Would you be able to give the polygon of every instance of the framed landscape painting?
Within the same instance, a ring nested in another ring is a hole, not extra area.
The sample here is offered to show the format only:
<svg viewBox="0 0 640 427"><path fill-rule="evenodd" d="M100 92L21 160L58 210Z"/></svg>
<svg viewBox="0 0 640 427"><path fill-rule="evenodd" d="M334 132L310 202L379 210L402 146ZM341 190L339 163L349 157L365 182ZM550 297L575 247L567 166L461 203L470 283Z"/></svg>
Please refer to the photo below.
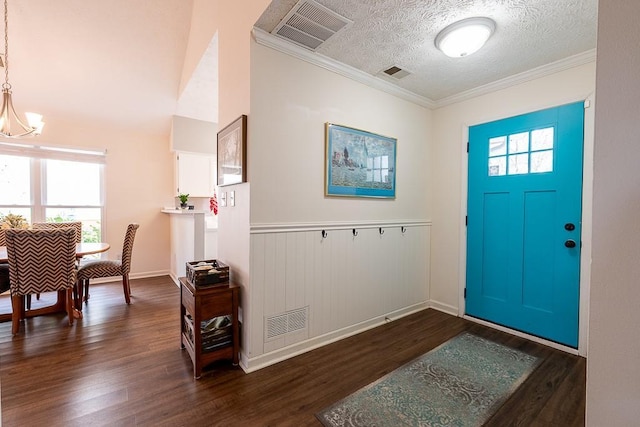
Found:
<svg viewBox="0 0 640 427"><path fill-rule="evenodd" d="M325 123L325 196L332 196L390 198L395 198L396 168L396 139L336 124Z"/></svg>
<svg viewBox="0 0 640 427"><path fill-rule="evenodd" d="M218 186L222 186L246 182L246 172L247 116L243 115L217 133L217 182Z"/></svg>

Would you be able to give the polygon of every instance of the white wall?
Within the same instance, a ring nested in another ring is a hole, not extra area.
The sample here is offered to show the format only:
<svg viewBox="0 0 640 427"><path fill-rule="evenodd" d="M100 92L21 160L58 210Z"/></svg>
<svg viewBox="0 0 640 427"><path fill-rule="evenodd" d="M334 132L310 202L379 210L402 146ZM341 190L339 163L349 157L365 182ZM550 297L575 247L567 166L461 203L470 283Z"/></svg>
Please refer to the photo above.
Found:
<svg viewBox="0 0 640 427"><path fill-rule="evenodd" d="M605 425L626 426L637 425L640 418L640 344L637 331L640 320L640 262L640 224L637 219L640 209L640 134L639 129L640 101L640 26L636 23L640 13L640 3L636 0L607 0L599 3L598 35L596 128L594 164L593 249L589 351L587 361L587 425L596 427Z"/></svg>
<svg viewBox="0 0 640 427"><path fill-rule="evenodd" d="M430 190L432 186L427 166L430 162L431 114L429 110L256 43L251 44L251 113L249 117L248 179L251 183L250 209L251 249L249 282L243 282L243 367L250 370L384 322L384 316L396 317L426 306L428 295ZM324 197L325 140L325 121L397 138L397 157L396 200ZM264 341L265 317L309 306L309 324L306 330L274 340ZM327 239L321 239L321 229L330 228ZM351 227L357 228L358 236L353 236ZM378 225L386 227L381 237ZM407 227L404 235L400 232L403 225Z"/></svg>
<svg viewBox="0 0 640 427"><path fill-rule="evenodd" d="M183 151L216 155L217 139L217 123L178 116L174 115L172 119L171 138L171 149L177 151Z"/></svg>
<svg viewBox="0 0 640 427"><path fill-rule="evenodd" d="M106 234L102 239L112 245L108 257L114 260L121 251L127 225L132 222L138 222L140 227L136 235L133 255L131 276L168 274L170 247L169 218L159 211L164 204L173 204L173 166L172 157L169 151L169 132L170 118L167 118L166 134L158 135L141 132L133 128L114 128L103 123L94 123L88 120L80 122L67 122L51 114L47 119L47 130L38 138L38 142L44 145L55 145L77 147L107 149L105 174L106 198L106 215L104 222Z"/></svg>
<svg viewBox="0 0 640 427"><path fill-rule="evenodd" d="M590 63L535 80L435 110L433 114L433 161L429 165L431 181L438 184L433 187L432 220L433 225L432 240L431 299L434 304L453 313L458 313L460 292L459 284L465 269L464 260L464 217L466 210L466 130L469 126L585 99L595 91L595 63Z"/></svg>
<svg viewBox="0 0 640 427"><path fill-rule="evenodd" d="M270 2L269 0L253 0L240 2L216 1L216 17L219 21L214 22L205 17L196 17L202 24L216 26L218 30L219 98L219 115L218 126L222 129L243 114L252 115L250 111L250 76L252 72L250 62L251 28ZM220 207L218 219L219 226L218 239L218 248L219 258L229 265L231 279L244 286L248 286L249 274L249 227L251 187L249 183L221 187L220 191L234 191L236 203L234 207ZM210 4L208 0L198 0L196 4ZM241 292L241 301L243 301L245 292Z"/></svg>
<svg viewBox="0 0 640 427"><path fill-rule="evenodd" d="M251 224L318 222L409 219L414 220L430 220L430 189L432 185L427 166L430 162L429 136L431 128L431 114L429 110L256 43L252 43L251 112L249 119L249 179L251 183ZM396 200L340 198L328 198L324 197L325 121L397 138L397 155Z"/></svg>

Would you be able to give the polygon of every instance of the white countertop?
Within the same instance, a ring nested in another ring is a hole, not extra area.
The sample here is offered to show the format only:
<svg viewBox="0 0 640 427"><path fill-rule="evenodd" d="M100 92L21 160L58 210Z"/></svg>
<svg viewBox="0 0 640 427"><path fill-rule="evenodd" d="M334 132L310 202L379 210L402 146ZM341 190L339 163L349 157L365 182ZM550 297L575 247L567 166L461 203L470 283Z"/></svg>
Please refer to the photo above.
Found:
<svg viewBox="0 0 640 427"><path fill-rule="evenodd" d="M187 209L171 208L164 208L160 211L163 213L172 214L190 215L188 214L203 214L208 213L208 211L202 210L191 210Z"/></svg>
<svg viewBox="0 0 640 427"><path fill-rule="evenodd" d="M206 210L193 210L174 208L166 207L161 210L162 213L178 215L191 216L195 216L196 214L203 215L202 217L204 221L204 227L205 231L210 232L217 232L218 227L217 224L217 220L213 220L212 216L209 216L210 212Z"/></svg>

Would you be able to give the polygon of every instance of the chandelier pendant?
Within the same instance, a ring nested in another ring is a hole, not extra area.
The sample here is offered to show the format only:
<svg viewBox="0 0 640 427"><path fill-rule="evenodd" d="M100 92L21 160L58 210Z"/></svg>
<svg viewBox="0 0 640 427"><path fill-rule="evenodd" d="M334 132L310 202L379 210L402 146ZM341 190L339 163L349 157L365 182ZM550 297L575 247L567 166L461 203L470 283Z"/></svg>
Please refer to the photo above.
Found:
<svg viewBox="0 0 640 427"><path fill-rule="evenodd" d="M4 0L5 48L4 57L5 81L2 85L2 105L0 111L0 137L11 138L22 138L41 134L44 124L42 121L42 115L35 113L25 113L26 119L26 123L20 119L13 106L11 86L9 82L8 27L8 13L7 0ZM0 66L2 65L2 61L0 61Z"/></svg>

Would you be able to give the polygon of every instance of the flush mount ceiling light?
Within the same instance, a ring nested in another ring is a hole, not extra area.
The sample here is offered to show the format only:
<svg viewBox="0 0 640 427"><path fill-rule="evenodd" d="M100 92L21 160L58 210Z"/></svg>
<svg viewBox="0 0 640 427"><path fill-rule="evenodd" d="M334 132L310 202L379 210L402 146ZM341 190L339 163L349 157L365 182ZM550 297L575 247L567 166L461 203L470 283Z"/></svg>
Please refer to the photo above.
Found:
<svg viewBox="0 0 640 427"><path fill-rule="evenodd" d="M4 65L0 60L0 66L4 66L5 72L5 81L2 85L2 95L3 99L0 114L0 136L8 138L18 138L36 135L40 134L44 125L41 114L31 113L25 113L27 120L26 124L19 118L13 106L11 86L9 82L9 66L8 43L8 15L7 0L4 0L4 22L5 26L4 30L5 40Z"/></svg>
<svg viewBox="0 0 640 427"><path fill-rule="evenodd" d="M436 47L449 57L457 58L467 56L479 50L486 42L495 30L495 22L489 18L483 17L474 17L461 20L449 25L439 32L435 39L435 43Z"/></svg>

